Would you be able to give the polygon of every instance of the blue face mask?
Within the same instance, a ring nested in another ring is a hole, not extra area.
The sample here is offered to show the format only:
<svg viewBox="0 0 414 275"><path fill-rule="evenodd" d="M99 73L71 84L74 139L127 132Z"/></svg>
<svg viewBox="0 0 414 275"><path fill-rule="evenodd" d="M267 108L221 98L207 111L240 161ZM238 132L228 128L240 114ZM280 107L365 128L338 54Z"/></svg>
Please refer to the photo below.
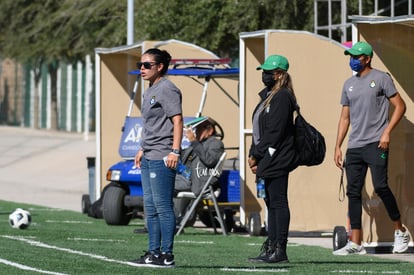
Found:
<svg viewBox="0 0 414 275"><path fill-rule="evenodd" d="M351 69L356 72L360 72L363 68L363 67L360 60L357 58L355 58L351 57L350 60L349 64Z"/></svg>

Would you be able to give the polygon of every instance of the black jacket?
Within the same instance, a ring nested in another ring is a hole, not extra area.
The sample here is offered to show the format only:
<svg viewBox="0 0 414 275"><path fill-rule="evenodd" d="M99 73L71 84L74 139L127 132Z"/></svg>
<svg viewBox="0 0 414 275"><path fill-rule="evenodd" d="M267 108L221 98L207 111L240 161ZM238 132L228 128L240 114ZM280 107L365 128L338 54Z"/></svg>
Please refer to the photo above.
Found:
<svg viewBox="0 0 414 275"><path fill-rule="evenodd" d="M259 116L259 121L260 141L256 146L253 141L249 152L249 156L253 156L256 160L258 165L256 174L258 177L271 178L282 176L287 174L298 166L298 159L294 145L294 134L293 113L295 109L295 100L288 89L280 89L273 97L270 102L269 108L264 109ZM259 93L261 101L256 107L253 114L258 111L258 108L265 99L268 89L266 88ZM273 154L270 152L275 150Z"/></svg>

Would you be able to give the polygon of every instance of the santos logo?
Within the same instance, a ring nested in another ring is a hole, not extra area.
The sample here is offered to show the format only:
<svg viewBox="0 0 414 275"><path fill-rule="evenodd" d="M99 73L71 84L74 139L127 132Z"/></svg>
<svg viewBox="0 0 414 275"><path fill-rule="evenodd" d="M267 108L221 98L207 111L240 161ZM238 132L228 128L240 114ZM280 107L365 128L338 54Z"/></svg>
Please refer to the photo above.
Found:
<svg viewBox="0 0 414 275"><path fill-rule="evenodd" d="M124 141L123 141L124 143L133 142L139 143L141 139L142 135L142 127L138 124L136 124L135 127L131 127L129 131L125 137Z"/></svg>

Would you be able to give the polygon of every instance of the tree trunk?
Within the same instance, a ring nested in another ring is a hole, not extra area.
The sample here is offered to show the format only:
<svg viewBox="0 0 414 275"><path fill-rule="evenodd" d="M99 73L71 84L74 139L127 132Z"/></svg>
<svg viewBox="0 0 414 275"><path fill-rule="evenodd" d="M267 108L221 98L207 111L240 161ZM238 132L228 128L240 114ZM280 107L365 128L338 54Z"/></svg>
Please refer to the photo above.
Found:
<svg viewBox="0 0 414 275"><path fill-rule="evenodd" d="M55 130L59 130L59 119L58 115L57 94L57 77L58 61L51 63L48 66L50 76L51 80L51 104L50 109L51 107L51 129Z"/></svg>

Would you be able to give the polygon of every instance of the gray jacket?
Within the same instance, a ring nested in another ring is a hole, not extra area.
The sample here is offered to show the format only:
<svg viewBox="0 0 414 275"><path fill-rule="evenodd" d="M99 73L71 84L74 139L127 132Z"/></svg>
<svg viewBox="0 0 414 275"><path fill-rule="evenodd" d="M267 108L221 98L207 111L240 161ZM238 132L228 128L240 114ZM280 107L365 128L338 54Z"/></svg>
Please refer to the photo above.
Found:
<svg viewBox="0 0 414 275"><path fill-rule="evenodd" d="M222 141L218 139L214 136L212 136L200 142L196 141L192 142L190 147L182 151L182 162L187 166L189 165L191 168L191 191L198 195L201 191L204 185L208 179L212 172L214 176L212 180L213 187L217 187L219 175L218 171L214 171L214 168L218 162L221 156L224 151L224 145Z"/></svg>

